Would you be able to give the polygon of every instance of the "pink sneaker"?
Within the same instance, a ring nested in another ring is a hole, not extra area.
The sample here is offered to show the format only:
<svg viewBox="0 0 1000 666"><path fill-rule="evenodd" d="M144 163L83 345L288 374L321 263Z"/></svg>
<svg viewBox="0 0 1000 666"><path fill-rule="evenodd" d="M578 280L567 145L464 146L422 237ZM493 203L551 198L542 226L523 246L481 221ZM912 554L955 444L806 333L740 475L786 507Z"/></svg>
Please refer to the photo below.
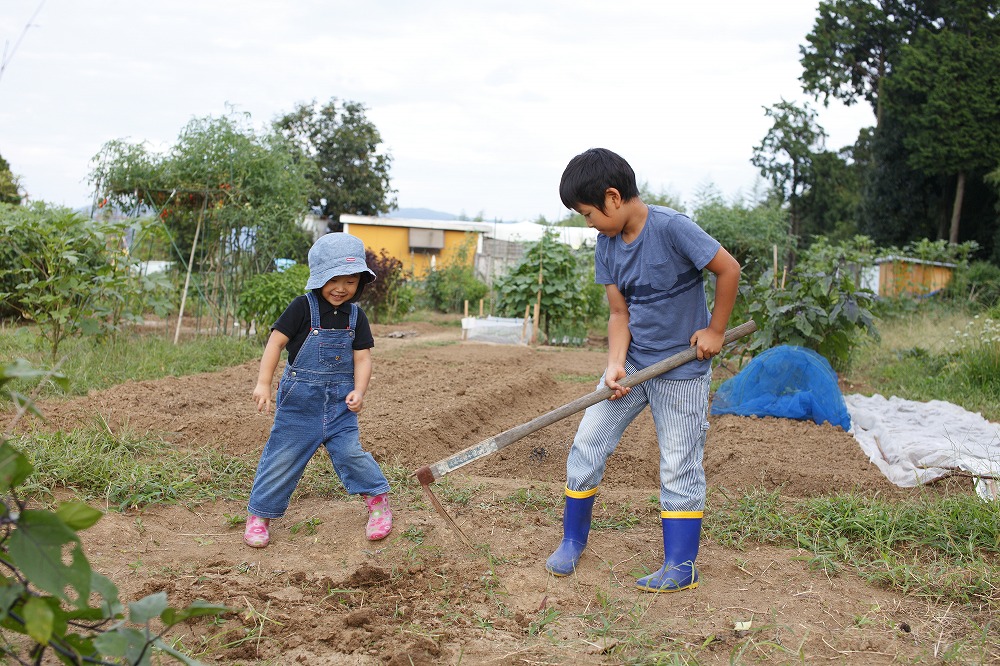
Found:
<svg viewBox="0 0 1000 666"><path fill-rule="evenodd" d="M269 519L257 517L251 514L246 518L246 526L244 534L244 542L249 546L255 548L262 548L267 546L269 542L269 533L268 531Z"/></svg>
<svg viewBox="0 0 1000 666"><path fill-rule="evenodd" d="M373 541L383 539L391 532L392 526L392 514L389 504L387 494L384 493L373 497L364 496L364 500L369 510L369 519L366 528L366 535L368 539Z"/></svg>

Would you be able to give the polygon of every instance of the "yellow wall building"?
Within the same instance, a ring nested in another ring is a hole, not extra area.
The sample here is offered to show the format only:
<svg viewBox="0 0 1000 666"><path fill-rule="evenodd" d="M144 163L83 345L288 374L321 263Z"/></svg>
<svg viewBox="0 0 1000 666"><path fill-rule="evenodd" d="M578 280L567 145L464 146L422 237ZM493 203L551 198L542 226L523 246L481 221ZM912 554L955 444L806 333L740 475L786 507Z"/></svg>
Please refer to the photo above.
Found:
<svg viewBox="0 0 1000 666"><path fill-rule="evenodd" d="M950 282L955 265L946 263L928 261L912 258L891 256L876 260L879 270L878 295L882 297L911 296L921 297L937 292L945 288Z"/></svg>
<svg viewBox="0 0 1000 666"><path fill-rule="evenodd" d="M402 261L404 270L411 271L416 278L421 278L434 267L452 264L465 252L464 260L471 268L476 254L482 251L482 237L494 228L492 224L479 222L405 219L352 215L341 215L339 219L343 226L343 230L361 239L370 251L379 256L383 249L388 255Z"/></svg>

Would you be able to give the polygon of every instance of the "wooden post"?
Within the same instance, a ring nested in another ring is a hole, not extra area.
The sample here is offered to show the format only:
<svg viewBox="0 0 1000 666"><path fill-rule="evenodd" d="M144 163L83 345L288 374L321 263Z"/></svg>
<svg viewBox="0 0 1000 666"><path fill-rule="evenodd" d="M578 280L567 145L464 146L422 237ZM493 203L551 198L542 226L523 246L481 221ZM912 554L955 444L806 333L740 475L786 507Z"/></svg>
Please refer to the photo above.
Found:
<svg viewBox="0 0 1000 666"><path fill-rule="evenodd" d="M538 281L538 286L534 311L533 329L532 340L536 345L538 342L540 304L542 292L543 278L543 254L540 258Z"/></svg>
<svg viewBox="0 0 1000 666"><path fill-rule="evenodd" d="M194 257L201 225L202 223L202 214L199 214L187 269L182 298L180 305L173 343L176 345L178 343L181 327L191 275Z"/></svg>
<svg viewBox="0 0 1000 666"><path fill-rule="evenodd" d="M540 305L540 298L536 303L534 308L533 331L532 335L534 344L538 344Z"/></svg>
<svg viewBox="0 0 1000 666"><path fill-rule="evenodd" d="M479 316L481 319L484 315L484 299L481 298L479 302Z"/></svg>
<svg viewBox="0 0 1000 666"><path fill-rule="evenodd" d="M773 246L773 267L774 285L776 289L778 286L778 275L777 271L778 267L778 248L775 243Z"/></svg>
<svg viewBox="0 0 1000 666"><path fill-rule="evenodd" d="M530 304L527 304L525 309L522 326L521 337L521 342L524 343L526 338L527 326L530 308Z"/></svg>
<svg viewBox="0 0 1000 666"><path fill-rule="evenodd" d="M464 324L464 320L468 318L469 305L469 301L466 299L464 302L463 320L462 333L461 339L463 340L467 339L467 330Z"/></svg>

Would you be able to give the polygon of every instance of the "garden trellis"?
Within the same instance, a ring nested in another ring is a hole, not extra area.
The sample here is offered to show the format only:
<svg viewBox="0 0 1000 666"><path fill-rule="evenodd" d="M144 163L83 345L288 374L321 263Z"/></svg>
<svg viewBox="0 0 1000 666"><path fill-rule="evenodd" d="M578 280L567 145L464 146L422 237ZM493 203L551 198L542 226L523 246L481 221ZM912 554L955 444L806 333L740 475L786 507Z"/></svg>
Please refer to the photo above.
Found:
<svg viewBox="0 0 1000 666"><path fill-rule="evenodd" d="M99 200L119 210L129 210L134 217L154 217L166 243L158 246L153 234L133 242L132 253L145 258L171 258L178 267L177 327L173 335L176 342L186 309L196 312L196 326L201 330L203 315L208 317L215 332L229 334L240 330L236 314L244 281L257 274L274 270L277 258L303 259L311 239L299 223L306 211L307 165L298 159L294 149L280 135L259 136L228 118L194 120L183 131L177 145L164 155L149 153L144 146L117 141L109 142L98 156L92 177Z"/></svg>

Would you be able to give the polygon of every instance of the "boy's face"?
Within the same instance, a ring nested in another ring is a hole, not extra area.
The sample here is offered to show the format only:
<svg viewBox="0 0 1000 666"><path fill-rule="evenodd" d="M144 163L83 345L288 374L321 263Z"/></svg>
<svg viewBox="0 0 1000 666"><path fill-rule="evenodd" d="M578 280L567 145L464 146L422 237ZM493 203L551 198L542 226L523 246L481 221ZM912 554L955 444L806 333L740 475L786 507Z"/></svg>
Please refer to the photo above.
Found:
<svg viewBox="0 0 1000 666"><path fill-rule="evenodd" d="M595 229L606 236L613 237L621 233L626 220L618 213L621 209L621 198L617 190L613 188L609 188L605 196L605 204L604 209L585 204L580 204L574 209L584 217L588 227Z"/></svg>
<svg viewBox="0 0 1000 666"><path fill-rule="evenodd" d="M337 307L347 302L354 296L357 291L360 280L359 275L351 275L337 276L329 280L321 289L321 293L324 299L332 305Z"/></svg>

